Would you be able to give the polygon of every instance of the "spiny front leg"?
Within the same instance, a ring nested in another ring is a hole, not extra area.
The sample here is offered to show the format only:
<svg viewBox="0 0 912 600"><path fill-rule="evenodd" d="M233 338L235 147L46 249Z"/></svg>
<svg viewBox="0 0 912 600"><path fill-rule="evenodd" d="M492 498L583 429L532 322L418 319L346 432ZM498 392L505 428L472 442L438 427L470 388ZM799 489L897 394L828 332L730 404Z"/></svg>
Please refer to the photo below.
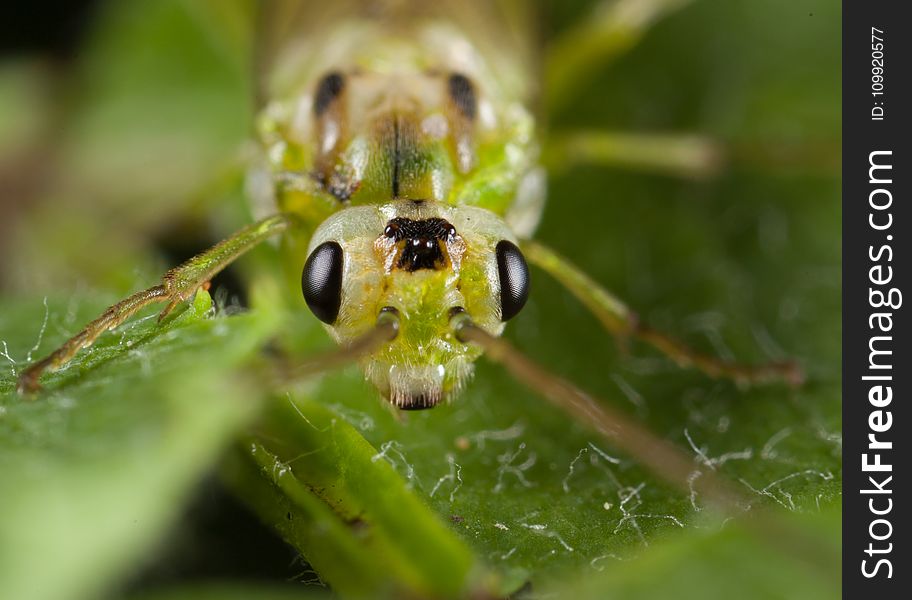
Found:
<svg viewBox="0 0 912 600"><path fill-rule="evenodd" d="M183 264L166 272L162 282L168 295L169 302L159 316L159 322L163 319L181 302L190 299L198 288L209 280L243 254L266 239L286 230L294 218L285 214L279 214L254 223L244 228L202 253L190 259Z"/></svg>
<svg viewBox="0 0 912 600"><path fill-rule="evenodd" d="M154 303L166 301L168 296L165 286L159 285L137 293L110 307L100 316L46 357L33 363L20 374L16 388L20 394L34 393L40 389L39 378L45 370L56 370L71 360L82 349L91 346L102 333L118 326L144 307Z"/></svg>
<svg viewBox="0 0 912 600"><path fill-rule="evenodd" d="M639 339L657 348L681 367L693 367L714 378L727 378L741 384L751 384L780 381L796 386L804 382L804 373L798 364L793 361L747 364L724 360L695 351L683 343L640 322L635 313L623 302L605 289L565 258L538 242L529 241L522 243L522 249L529 262L541 268L553 277L574 295L603 325L608 331L623 340L631 337Z"/></svg>
<svg viewBox="0 0 912 600"><path fill-rule="evenodd" d="M101 334L119 326L143 308L155 303L169 302L159 316L159 321L169 314L178 304L191 298L202 285L240 256L264 240L287 229L292 222L292 217L282 214L273 216L248 226L182 265L167 272L160 285L141 291L110 307L99 317L49 355L26 368L19 376L17 387L20 394L35 393L40 387L40 377L47 370L57 370L71 360L80 350L91 346Z"/></svg>

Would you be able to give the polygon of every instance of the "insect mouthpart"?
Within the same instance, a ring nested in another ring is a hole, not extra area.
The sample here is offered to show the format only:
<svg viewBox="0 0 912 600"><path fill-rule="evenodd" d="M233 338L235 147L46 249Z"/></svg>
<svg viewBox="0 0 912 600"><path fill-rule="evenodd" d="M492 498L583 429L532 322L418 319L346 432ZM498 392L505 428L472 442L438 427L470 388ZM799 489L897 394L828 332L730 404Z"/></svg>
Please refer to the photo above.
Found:
<svg viewBox="0 0 912 600"><path fill-rule="evenodd" d="M445 381L448 370L442 365L407 366L395 365L389 368L388 377L389 389L387 395L389 402L399 409L408 411L430 409L446 401L448 395L445 389Z"/></svg>
<svg viewBox="0 0 912 600"><path fill-rule="evenodd" d="M416 346L407 340L395 338L396 347L392 346L388 349L399 354L391 358L382 353L368 362L365 374L387 400L398 409L411 411L429 409L446 402L457 396L473 371L473 360L478 357L455 348L464 347L461 342L437 340L426 346ZM377 319L378 326L390 320L399 323L400 312L392 307L385 307ZM450 319L447 326L454 321Z"/></svg>
<svg viewBox="0 0 912 600"><path fill-rule="evenodd" d="M440 396L435 396L431 394L420 393L415 395L401 396L397 397L393 402L399 409L407 411L422 410L433 408L439 404L441 400Z"/></svg>

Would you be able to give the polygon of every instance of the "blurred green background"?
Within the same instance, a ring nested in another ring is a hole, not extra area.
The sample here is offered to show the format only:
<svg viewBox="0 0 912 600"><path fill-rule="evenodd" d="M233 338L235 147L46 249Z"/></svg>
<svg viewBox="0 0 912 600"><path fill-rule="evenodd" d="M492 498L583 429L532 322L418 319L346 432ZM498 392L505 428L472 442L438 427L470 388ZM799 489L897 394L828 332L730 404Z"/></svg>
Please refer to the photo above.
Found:
<svg viewBox="0 0 912 600"><path fill-rule="evenodd" d="M173 597L290 597L328 592L357 597L408 592L418 598L513 592L521 597L634 598L833 598L839 591L839 520L841 476L840 323L840 6L828 1L716 0L681 2L572 92L547 125L552 132L588 130L700 134L722 148L722 168L702 178L676 177L612 165L580 166L553 174L539 237L626 299L647 321L710 353L752 361L797 357L810 377L798 391L775 385L747 390L684 370L639 344L626 356L569 294L536 270L533 297L506 335L532 357L627 412L731 480L805 544L774 543L738 522L722 526L705 513L700 497L679 493L483 360L465 396L452 405L396 419L354 368L335 373L278 398L250 368L263 360L260 347L281 334L311 352L328 347L326 335L302 305L290 313L261 309L275 293L274 250L265 247L215 282L216 309L205 294L175 320L159 328L148 318L120 328L52 379L36 403L12 394L15 372L60 343L112 301L150 284L167 268L248 222L242 171L253 112L250 89L253 3L241 1L143 0L93 3L68 38L23 45L0 63L0 539L0 598ZM545 49L598 8L595 2L543 2L539 22Z"/></svg>

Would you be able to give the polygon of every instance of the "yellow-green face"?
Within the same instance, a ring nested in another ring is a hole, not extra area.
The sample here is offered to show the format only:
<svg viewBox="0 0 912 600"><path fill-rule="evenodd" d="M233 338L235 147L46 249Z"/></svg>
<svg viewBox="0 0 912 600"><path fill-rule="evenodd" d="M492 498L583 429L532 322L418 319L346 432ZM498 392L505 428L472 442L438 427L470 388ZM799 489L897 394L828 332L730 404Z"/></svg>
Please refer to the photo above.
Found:
<svg viewBox="0 0 912 600"><path fill-rule="evenodd" d="M528 274L512 233L500 217L482 208L452 207L436 202L399 201L383 205L346 208L332 216L318 228L311 241L302 281L306 301L315 315L322 320L338 343L345 344L371 331L381 313L392 312L399 320L399 335L363 361L364 374L395 406L405 409L429 408L454 396L472 372L481 350L457 340L451 322L454 314L463 314L490 333L499 336L507 319L521 308L528 290Z"/></svg>

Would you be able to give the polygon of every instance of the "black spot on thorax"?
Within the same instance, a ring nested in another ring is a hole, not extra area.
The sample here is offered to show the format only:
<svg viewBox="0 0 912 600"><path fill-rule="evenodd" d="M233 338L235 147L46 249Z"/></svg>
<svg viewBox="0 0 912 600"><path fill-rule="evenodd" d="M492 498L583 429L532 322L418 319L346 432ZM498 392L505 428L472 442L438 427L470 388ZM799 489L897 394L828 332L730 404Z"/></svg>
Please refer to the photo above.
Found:
<svg viewBox="0 0 912 600"><path fill-rule="evenodd" d="M319 83L315 94L313 108L315 116L320 117L329 107L343 92L345 85L345 80L342 74L335 72L331 72L323 77Z"/></svg>
<svg viewBox="0 0 912 600"><path fill-rule="evenodd" d="M448 80L448 89L450 97L454 104L464 117L470 120L474 120L477 112L477 101L474 86L469 78L462 74L458 73L452 73Z"/></svg>

